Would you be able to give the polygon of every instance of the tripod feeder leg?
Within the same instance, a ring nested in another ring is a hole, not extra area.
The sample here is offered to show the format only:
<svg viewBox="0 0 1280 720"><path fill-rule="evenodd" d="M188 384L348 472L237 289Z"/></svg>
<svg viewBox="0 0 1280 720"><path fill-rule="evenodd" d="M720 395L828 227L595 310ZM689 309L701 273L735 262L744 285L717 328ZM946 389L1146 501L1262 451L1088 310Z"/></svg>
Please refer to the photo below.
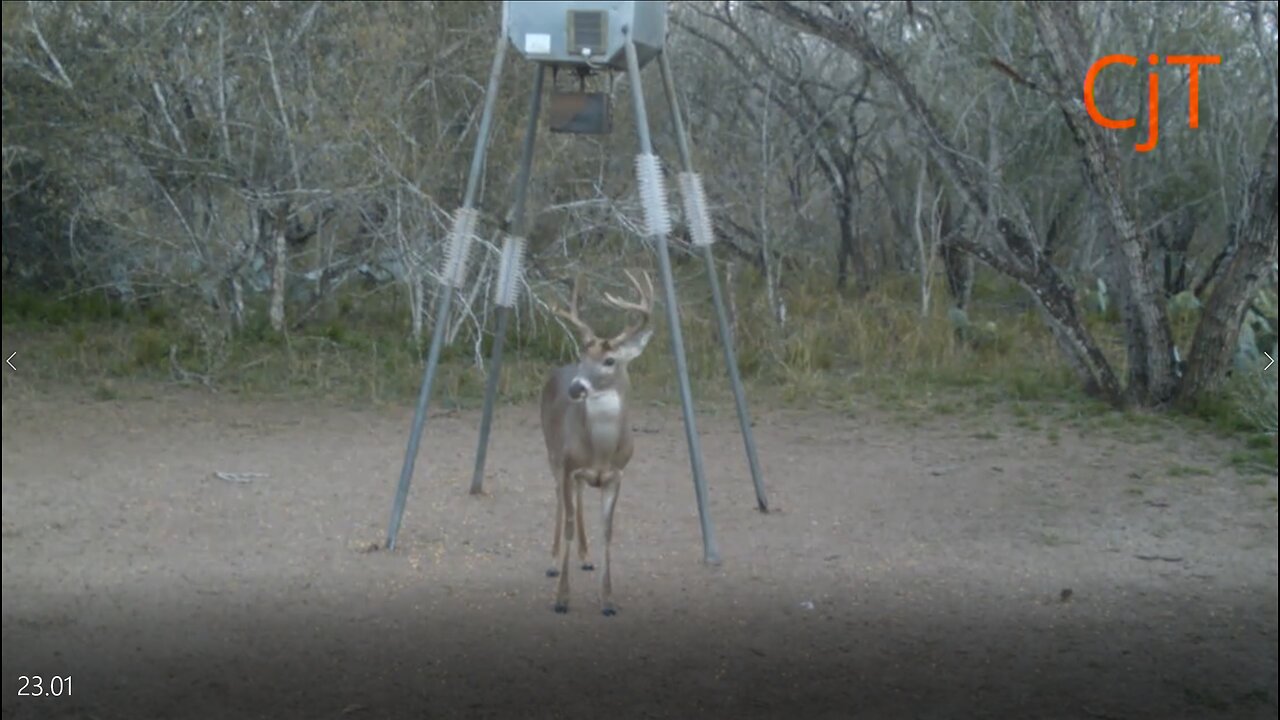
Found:
<svg viewBox="0 0 1280 720"><path fill-rule="evenodd" d="M493 407L496 397L504 344L511 308L515 300L523 260L524 214L540 111L544 76L543 66L539 64L535 66L534 82L529 105L529 112L516 184L513 210L507 243L514 246L505 248L500 280L495 287L495 303L497 307L497 321L486 387L483 411L470 494L476 495L482 492L484 470L491 428Z"/></svg>
<svg viewBox="0 0 1280 720"><path fill-rule="evenodd" d="M393 504L386 545L388 550L394 550L412 477L421 438L427 417L430 396L453 295L464 279L470 243L473 237L476 218L474 203L488 143L490 127L508 40L503 36L498 39L494 61L492 65L462 208L456 214L444 263L443 280L432 339L401 474Z"/></svg>
<svg viewBox="0 0 1280 720"><path fill-rule="evenodd" d="M665 203L661 171L652 149L636 50L628 31L624 28L626 56L640 148L637 164L638 175L648 228L647 232L656 247L664 293L664 299L682 406L683 417L704 546L704 562L713 565L720 564L720 556L709 513L706 483L692 405L692 398L667 242L670 222Z"/></svg>

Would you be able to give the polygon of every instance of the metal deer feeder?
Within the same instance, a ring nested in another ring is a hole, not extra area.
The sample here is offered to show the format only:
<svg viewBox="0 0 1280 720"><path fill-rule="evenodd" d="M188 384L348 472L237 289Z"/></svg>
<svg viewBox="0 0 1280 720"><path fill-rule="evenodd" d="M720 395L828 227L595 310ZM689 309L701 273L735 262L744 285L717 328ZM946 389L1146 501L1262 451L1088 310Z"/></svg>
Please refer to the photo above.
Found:
<svg viewBox="0 0 1280 720"><path fill-rule="evenodd" d="M525 203L542 100L545 70L574 72L579 81L579 91L563 91L557 85L551 94L549 127L553 133L604 134L613 128L608 93L586 92L586 79L601 74L626 73L630 88L639 144L635 166L648 237L656 248L704 547L704 561L719 564L719 552L708 512L706 486L667 242L671 226L660 162L652 148L640 72L653 59L658 62L683 169L677 176L685 216L693 243L705 260L726 366L734 392L738 417L760 512L769 511L712 252L714 237L701 177L694 171L689 144L678 106L673 74L664 49L667 26L667 2L507 2L502 4L502 28L489 78L462 206L455 214L441 273L442 290L421 389L389 525L387 549L394 549L414 468L451 302L463 283L478 216L474 203L484 161L501 73L508 45L536 66L512 209L505 235L494 299L498 312L471 490L480 493L508 319L521 285L525 245Z"/></svg>

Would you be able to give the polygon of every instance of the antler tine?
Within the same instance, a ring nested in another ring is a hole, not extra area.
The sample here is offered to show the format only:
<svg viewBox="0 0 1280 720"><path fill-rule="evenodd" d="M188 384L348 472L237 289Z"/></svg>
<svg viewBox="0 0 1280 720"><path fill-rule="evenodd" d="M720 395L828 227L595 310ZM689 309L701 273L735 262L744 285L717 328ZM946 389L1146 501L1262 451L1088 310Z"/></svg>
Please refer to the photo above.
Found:
<svg viewBox="0 0 1280 720"><path fill-rule="evenodd" d="M647 272L643 273L643 274L647 287L647 300L648 306L651 310L655 295L655 290L651 278Z"/></svg>
<svg viewBox="0 0 1280 720"><path fill-rule="evenodd" d="M553 312L569 322L577 328L584 343L597 338L596 333L578 316L578 301L581 272L575 276L570 299L570 309L566 311L557 305L552 305Z"/></svg>
<svg viewBox="0 0 1280 720"><path fill-rule="evenodd" d="M635 303L624 301L606 292L605 297L611 304L620 309L637 311L646 314L652 312L653 296L653 285L647 273L643 274L648 286L647 291L629 270L623 270L640 297L640 303Z"/></svg>
<svg viewBox="0 0 1280 720"><path fill-rule="evenodd" d="M618 344L624 342L631 336L640 331L647 326L651 316L654 297L653 285L648 273L643 273L647 286L647 290L629 270L623 270L640 297L640 303L634 303L621 300L606 292L605 296L606 300L619 309L635 311L641 314L641 319L628 327L613 339L612 344Z"/></svg>

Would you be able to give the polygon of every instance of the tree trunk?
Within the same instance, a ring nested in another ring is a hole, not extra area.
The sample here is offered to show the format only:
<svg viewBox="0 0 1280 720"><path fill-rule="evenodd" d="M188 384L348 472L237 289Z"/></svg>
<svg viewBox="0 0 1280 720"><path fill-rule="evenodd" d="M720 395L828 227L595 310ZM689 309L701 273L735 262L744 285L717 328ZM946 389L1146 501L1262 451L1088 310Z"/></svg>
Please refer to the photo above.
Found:
<svg viewBox="0 0 1280 720"><path fill-rule="evenodd" d="M1195 234L1197 227L1191 207L1181 209L1176 219L1162 227L1157 233L1158 245L1163 254L1162 263L1164 292L1166 297L1172 297L1188 289L1188 279L1187 250Z"/></svg>
<svg viewBox="0 0 1280 720"><path fill-rule="evenodd" d="M973 257L957 250L944 240L940 249L940 255L945 273L948 287L954 306L962 310L966 309L972 292L974 269ZM948 238L959 231L950 203L944 198L944 205L939 217L943 225L941 232L942 238Z"/></svg>
<svg viewBox="0 0 1280 720"><path fill-rule="evenodd" d="M1139 227L1124 197L1113 138L1088 117L1075 92L1078 79L1084 76L1086 63L1079 53L1087 44L1073 4L1028 2L1039 35L1048 52L1057 84L1055 98L1075 142L1081 151L1088 180L1102 201L1115 232L1118 265L1116 274L1121 297L1120 307L1125 326L1128 364L1128 393L1133 400L1145 405L1159 404L1171 399L1177 387L1172 350L1172 334L1160 289L1154 280L1149 255L1149 237Z"/></svg>
<svg viewBox="0 0 1280 720"><path fill-rule="evenodd" d="M765 251L762 255L764 259L764 276L766 287L766 295L772 317L779 327L784 327L786 314L784 302L781 296L777 265L769 259L768 249L766 244Z"/></svg>
<svg viewBox="0 0 1280 720"><path fill-rule="evenodd" d="M1221 388L1237 346L1241 325L1250 302L1263 280L1273 273L1277 260L1277 125L1273 121L1259 167L1251 181L1241 214L1235 225L1238 230L1232 243L1237 249L1208 299L1198 325L1188 360L1187 372L1179 388L1178 401L1186 406Z"/></svg>
<svg viewBox="0 0 1280 720"><path fill-rule="evenodd" d="M1238 248L1238 229L1233 226L1228 234L1229 239L1215 256L1202 276L1193 286L1193 294L1198 298L1203 298L1209 287L1217 280L1224 269L1228 266L1230 261L1235 255Z"/></svg>
<svg viewBox="0 0 1280 720"><path fill-rule="evenodd" d="M1122 389L1108 361L1082 322L1073 290L1062 278L1055 267L1039 255L1039 262L1027 263L1035 269L1030 270L985 246L959 237L951 239L951 243L980 260L997 271L1017 281L1019 285L1030 292L1044 311L1050 329L1066 360L1079 379L1087 395L1100 397L1116 406L1122 403ZM1006 244L1017 246L1027 243L1025 239L1008 240L1017 233L1008 220L1002 219L998 222L999 229L1006 237Z"/></svg>
<svg viewBox="0 0 1280 720"><path fill-rule="evenodd" d="M863 293L868 289L869 281L865 253L857 237L856 226L856 199L846 178L844 188L840 188L840 195L837 199L837 214L839 229L839 243L837 255L837 289L844 289L848 282L851 265L855 277L857 293Z"/></svg>
<svg viewBox="0 0 1280 720"><path fill-rule="evenodd" d="M333 265L334 243L334 232L323 232L322 227L323 221L318 221L316 229L320 251L319 275L316 281L314 292L313 308L319 309L322 320L329 315L330 297L334 276L338 274Z"/></svg>
<svg viewBox="0 0 1280 720"><path fill-rule="evenodd" d="M850 262L853 252L852 239L849 224L845 219L846 213L843 203L839 204L838 215L839 237L837 249L836 288L842 290L847 286Z"/></svg>
<svg viewBox="0 0 1280 720"><path fill-rule="evenodd" d="M272 275L269 317L272 330L278 334L284 332L285 308L285 291L287 264L287 246L286 237L288 214L288 207L277 209L273 230Z"/></svg>
<svg viewBox="0 0 1280 720"><path fill-rule="evenodd" d="M940 252L946 275L948 287L954 306L960 309L966 309L971 296L973 280L974 269L972 256L958 251L948 244L944 244Z"/></svg>
<svg viewBox="0 0 1280 720"><path fill-rule="evenodd" d="M726 264L725 282L726 320L729 337L721 338L722 342L732 345L736 343L737 331L737 320L738 316L735 287L735 276L736 262L731 257Z"/></svg>
<svg viewBox="0 0 1280 720"><path fill-rule="evenodd" d="M236 236L225 271L224 280L230 296L229 303L230 322L233 330L237 332L243 330L245 322L245 306L243 282L241 275L242 270L262 247L265 232L264 225L266 220L265 213L254 203L248 208L247 217L248 222L244 232Z"/></svg>
<svg viewBox="0 0 1280 720"><path fill-rule="evenodd" d="M238 275L232 275L229 282L231 291L231 306L230 311L233 328L237 331L243 330L244 324L244 297L242 284Z"/></svg>
<svg viewBox="0 0 1280 720"><path fill-rule="evenodd" d="M406 285L411 316L411 336L415 347L421 346L424 315L426 309L425 284L422 275L414 269L407 280Z"/></svg>
<svg viewBox="0 0 1280 720"><path fill-rule="evenodd" d="M928 247L922 222L921 216L923 212L925 186L927 178L927 164L922 163L918 177L914 203L912 233L917 245L918 265L920 288L920 298L921 302L920 313L922 317L927 316L930 303L930 273L932 262L932 252Z"/></svg>

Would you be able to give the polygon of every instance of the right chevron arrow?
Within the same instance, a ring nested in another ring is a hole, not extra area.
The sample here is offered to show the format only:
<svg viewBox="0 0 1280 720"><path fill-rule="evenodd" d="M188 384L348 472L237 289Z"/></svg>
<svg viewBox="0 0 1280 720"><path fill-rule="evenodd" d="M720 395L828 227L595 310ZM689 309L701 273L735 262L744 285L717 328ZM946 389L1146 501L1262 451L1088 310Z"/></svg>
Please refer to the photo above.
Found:
<svg viewBox="0 0 1280 720"><path fill-rule="evenodd" d="M1275 359L1268 353L1264 351L1264 355L1267 356L1269 361L1267 365L1263 371L1268 370L1275 364Z"/></svg>

